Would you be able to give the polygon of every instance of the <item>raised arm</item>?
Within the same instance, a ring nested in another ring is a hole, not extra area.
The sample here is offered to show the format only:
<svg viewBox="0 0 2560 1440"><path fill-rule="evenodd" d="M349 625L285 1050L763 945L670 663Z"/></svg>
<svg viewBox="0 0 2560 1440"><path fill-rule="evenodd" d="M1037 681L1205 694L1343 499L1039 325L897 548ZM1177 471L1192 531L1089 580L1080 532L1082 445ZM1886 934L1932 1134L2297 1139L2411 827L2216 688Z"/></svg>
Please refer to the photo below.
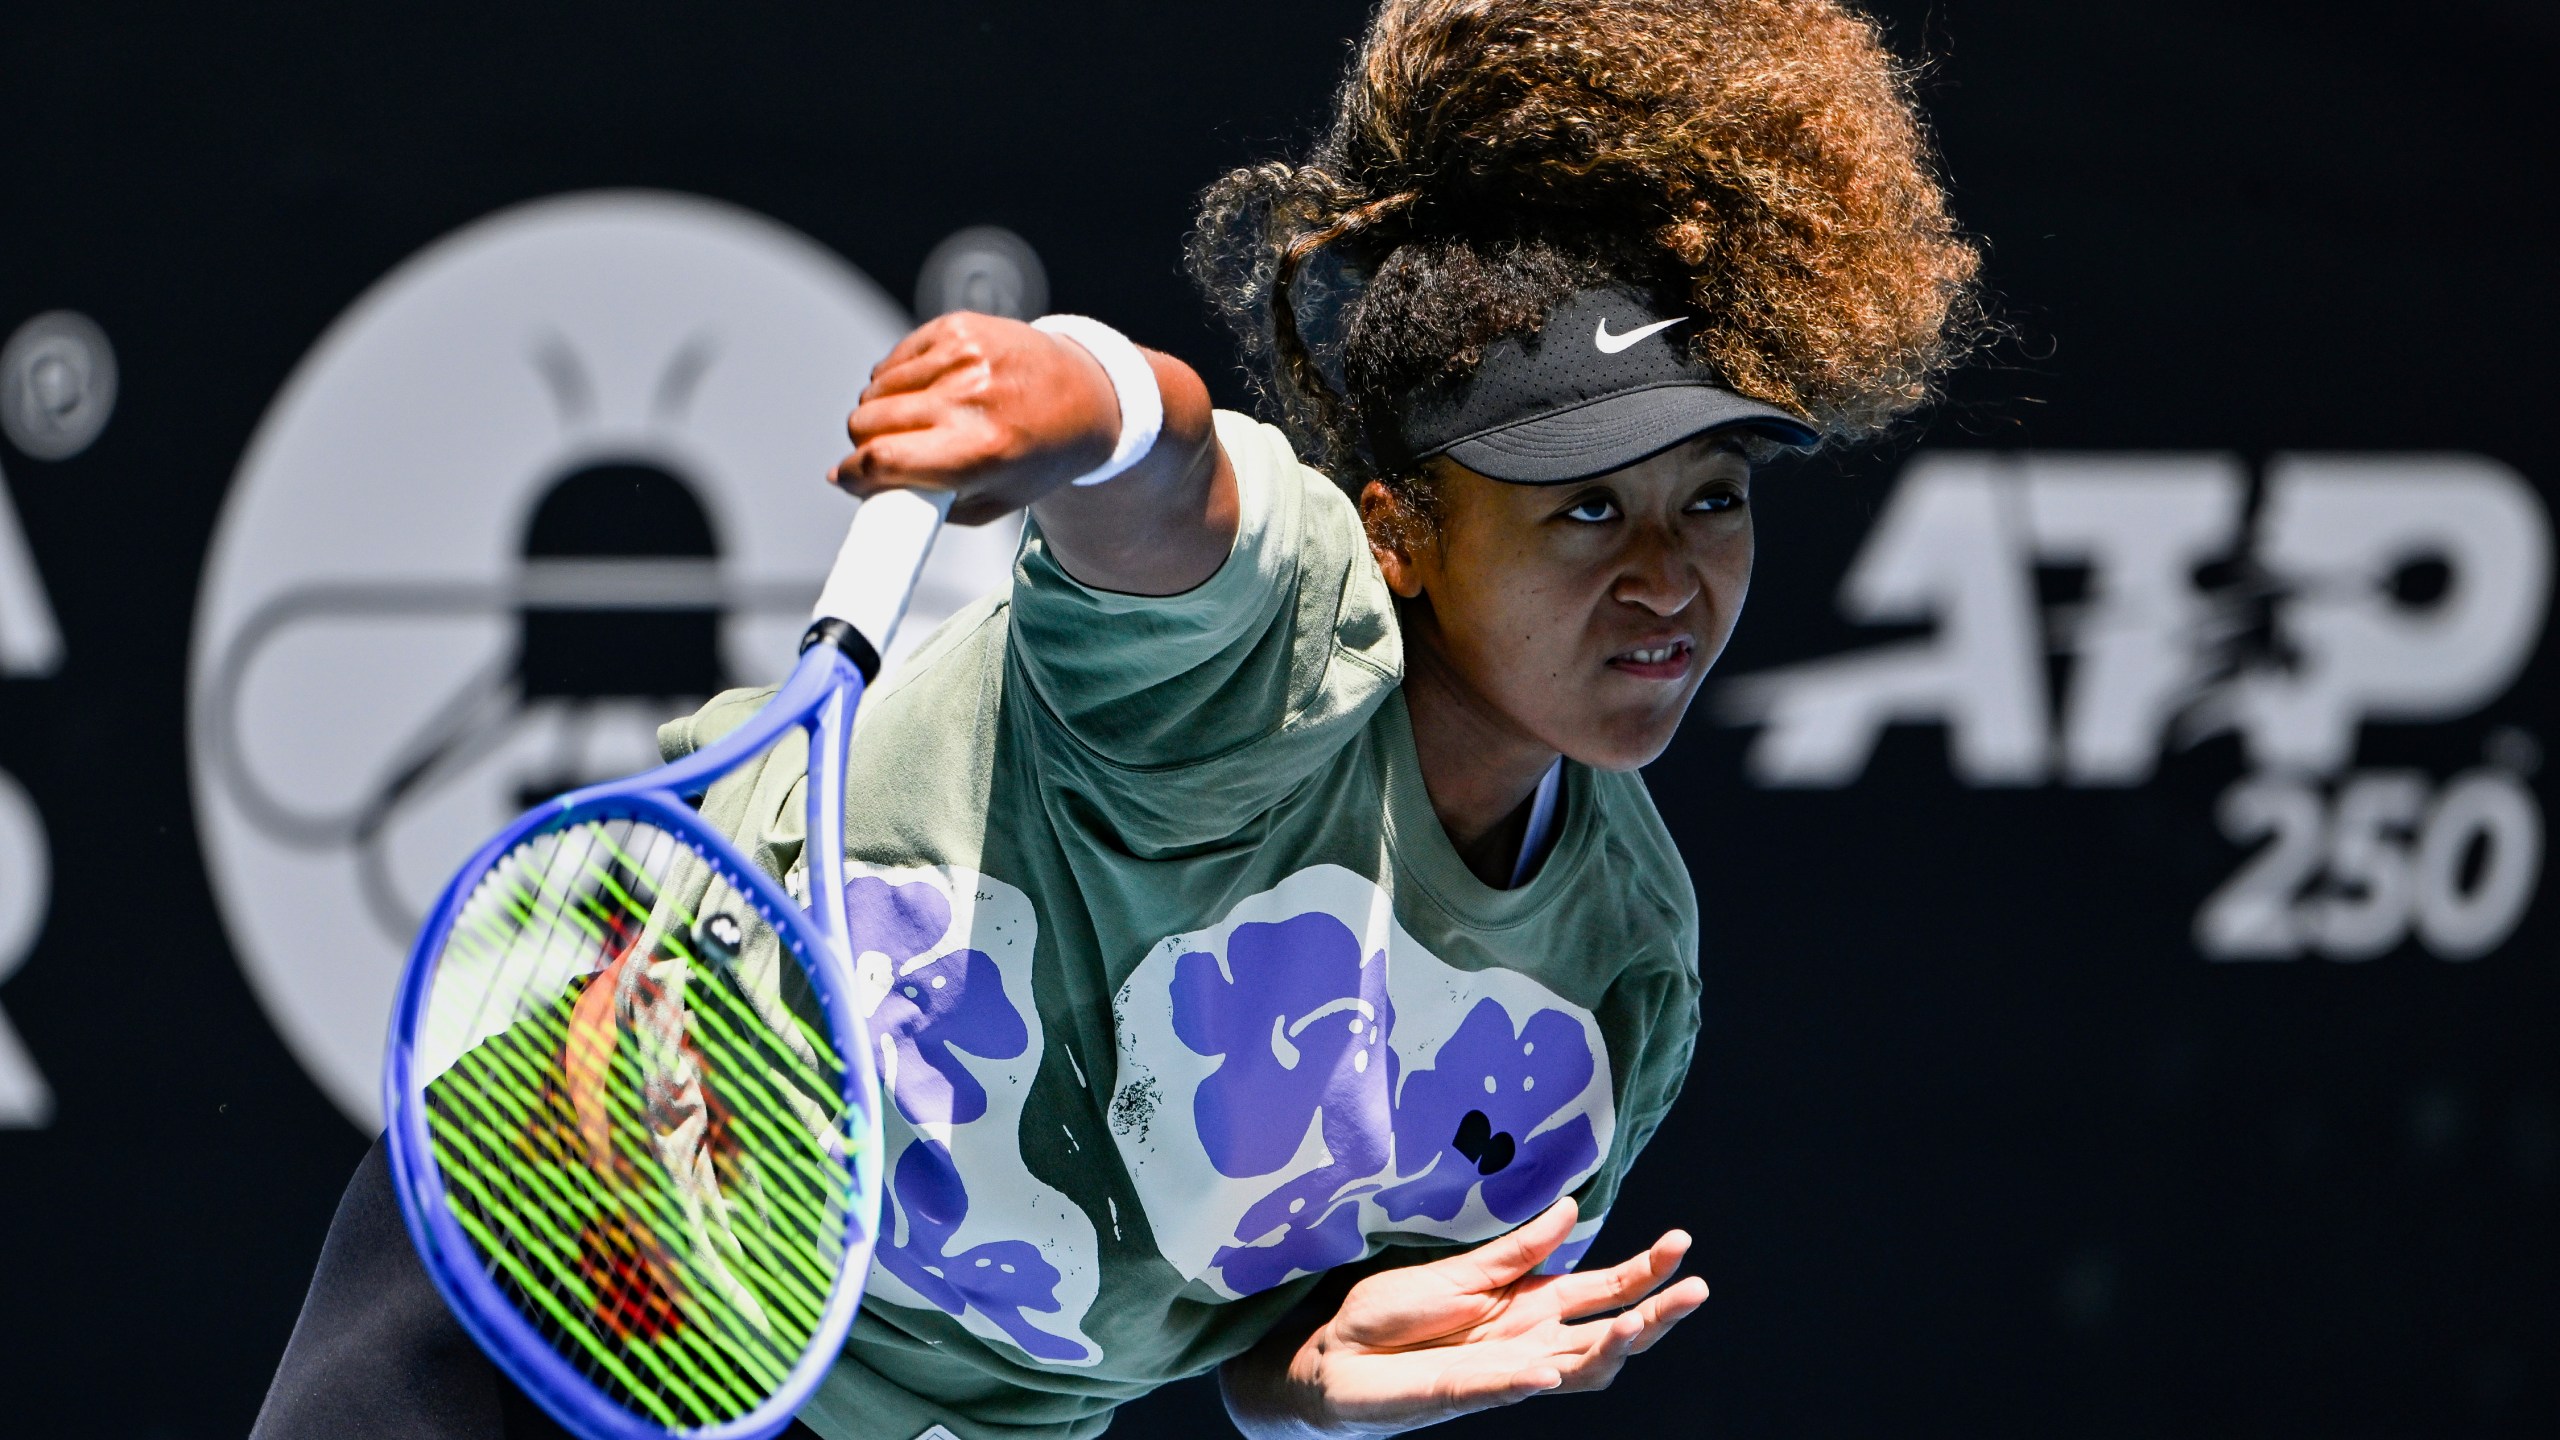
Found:
<svg viewBox="0 0 2560 1440"><path fill-rule="evenodd" d="M1093 588L1145 595L1179 594L1215 575L1233 543L1238 514L1234 474L1214 435L1206 386L1189 366L1167 355L1145 351L1163 396L1164 420L1159 440L1143 460L1108 482L1087 488L1067 484L1109 456L1120 424L1117 399L1103 367L1076 342L999 317L955 312L912 331L874 370L847 427L855 448L834 470L833 482L859 496L903 487L955 491L951 520L974 525L1029 506L1050 549L1071 575Z"/></svg>

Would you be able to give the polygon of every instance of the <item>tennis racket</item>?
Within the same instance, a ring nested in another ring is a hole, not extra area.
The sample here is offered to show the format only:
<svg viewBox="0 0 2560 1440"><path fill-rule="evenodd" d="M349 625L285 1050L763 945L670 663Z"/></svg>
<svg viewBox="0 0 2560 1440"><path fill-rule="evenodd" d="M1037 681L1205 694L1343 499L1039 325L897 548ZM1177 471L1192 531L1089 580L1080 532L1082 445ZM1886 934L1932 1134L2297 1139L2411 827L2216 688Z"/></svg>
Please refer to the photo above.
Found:
<svg viewBox="0 0 2560 1440"><path fill-rule="evenodd" d="M842 1344L872 1255L880 1182L879 1094L849 950L842 873L844 765L853 715L949 506L949 495L892 491L858 509L787 683L737 731L672 765L560 796L508 826L458 870L422 927L400 988L383 1082L390 1163L405 1221L427 1270L465 1330L547 1412L586 1440L761 1440L786 1427ZM807 739L807 912L684 802L797 730Z"/></svg>

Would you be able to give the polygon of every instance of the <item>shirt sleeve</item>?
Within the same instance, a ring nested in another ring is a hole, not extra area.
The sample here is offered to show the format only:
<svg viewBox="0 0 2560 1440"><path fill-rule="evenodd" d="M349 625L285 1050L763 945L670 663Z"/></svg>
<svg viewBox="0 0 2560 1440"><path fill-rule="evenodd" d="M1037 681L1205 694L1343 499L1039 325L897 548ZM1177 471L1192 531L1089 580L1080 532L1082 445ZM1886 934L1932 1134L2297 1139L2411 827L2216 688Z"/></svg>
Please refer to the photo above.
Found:
<svg viewBox="0 0 2560 1440"><path fill-rule="evenodd" d="M1401 679L1401 650L1390 599L1351 503L1326 477L1298 462L1280 431L1223 411L1214 420L1238 485L1239 521L1233 549L1217 573L1189 592L1161 598L1123 594L1083 585L1063 569L1034 523L1027 531L1011 593L1011 665L1053 731L1042 760L1088 776L1096 799L1128 797L1132 823L1168 843L1257 817L1346 743Z"/></svg>

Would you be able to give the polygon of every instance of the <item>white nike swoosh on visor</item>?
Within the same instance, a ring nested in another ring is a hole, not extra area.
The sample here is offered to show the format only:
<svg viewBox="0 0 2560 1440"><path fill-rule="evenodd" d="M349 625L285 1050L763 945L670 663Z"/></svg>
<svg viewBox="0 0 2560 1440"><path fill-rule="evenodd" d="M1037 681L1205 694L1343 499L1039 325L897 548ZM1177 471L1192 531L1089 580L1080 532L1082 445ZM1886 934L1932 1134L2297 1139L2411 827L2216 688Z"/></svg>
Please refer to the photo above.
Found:
<svg viewBox="0 0 2560 1440"><path fill-rule="evenodd" d="M1690 317L1678 317L1653 323L1621 335L1612 335L1605 316L1599 320L1594 340L1595 347L1603 354L1620 353L1646 337L1680 323Z"/></svg>

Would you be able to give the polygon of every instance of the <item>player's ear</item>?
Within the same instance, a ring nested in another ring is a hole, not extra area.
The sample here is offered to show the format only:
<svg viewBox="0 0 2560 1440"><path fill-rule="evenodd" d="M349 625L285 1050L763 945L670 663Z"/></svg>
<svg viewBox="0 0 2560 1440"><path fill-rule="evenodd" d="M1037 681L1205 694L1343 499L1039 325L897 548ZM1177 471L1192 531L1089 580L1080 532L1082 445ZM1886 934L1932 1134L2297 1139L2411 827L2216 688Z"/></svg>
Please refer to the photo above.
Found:
<svg viewBox="0 0 2560 1440"><path fill-rule="evenodd" d="M1373 554L1392 593L1405 601L1419 597L1423 589L1421 573L1415 562L1415 549L1428 541L1421 517L1412 513L1412 506L1381 482L1373 479L1364 486L1357 502Z"/></svg>

